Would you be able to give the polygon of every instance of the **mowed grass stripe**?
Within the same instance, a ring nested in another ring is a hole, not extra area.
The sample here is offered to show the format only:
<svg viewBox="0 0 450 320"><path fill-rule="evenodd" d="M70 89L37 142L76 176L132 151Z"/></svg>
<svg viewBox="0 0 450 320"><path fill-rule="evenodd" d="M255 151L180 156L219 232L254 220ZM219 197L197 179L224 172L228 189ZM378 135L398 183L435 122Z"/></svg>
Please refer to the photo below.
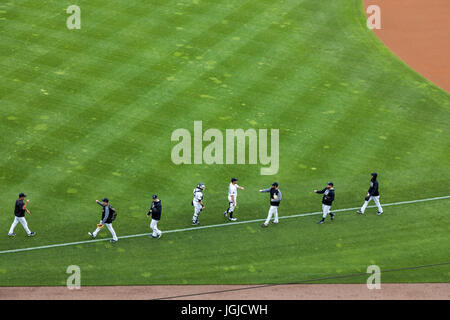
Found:
<svg viewBox="0 0 450 320"><path fill-rule="evenodd" d="M143 173L150 172L154 170L154 167L159 167L154 163L156 162L161 164L167 161L166 155L162 157L158 158L152 158L152 166L146 166L147 162L148 164L148 159L145 157L143 157L137 158L137 160L133 163L138 166L141 165L144 169ZM135 183L136 182L129 182L129 180L124 180L124 184L129 184L132 190L136 188ZM139 153L143 148L145 150L146 146L142 146L142 148L135 148L134 150L130 150L130 152L134 152L138 155L139 155L138 151L139 149ZM215 112L215 110L210 111L212 112L208 112L208 117L210 118L214 118ZM181 93L179 98L181 99L184 94L185 93ZM113 147L114 144L111 144L108 148ZM244 74L247 72L239 72ZM161 119L161 115L157 118ZM133 136L133 134L131 134L127 136ZM150 121L152 116L150 116L149 121ZM139 161L140 159L142 162L141 164ZM122 191L123 189L123 185L122 186ZM129 154L128 152L127 150L127 154ZM135 126L138 127L139 125ZM154 173L157 174L158 176L158 173ZM133 154L130 155L133 156ZM113 177L110 178L113 179Z"/></svg>
<svg viewBox="0 0 450 320"><path fill-rule="evenodd" d="M84 241L80 241L68 243L56 244L44 246L17 249L7 250L0 251L0 254L23 252L28 251L44 249L82 244L92 243L110 240L112 238L107 238L103 239L96 239ZM245 224L254 223L258 222L265 221L265 219L255 219L253 220L241 221L230 223L203 226L199 226L188 228L164 231L163 234L177 233L187 231L201 230L221 227ZM440 200L444 200L450 198L450 196L442 196L440 197L428 198L424 199L412 200L390 203L383 204L383 207L418 203L432 201ZM300 214L296 214L287 216L280 216L279 219L285 219L302 217L314 215L320 215L323 213L319 211L317 212L313 212ZM117 237L120 239L135 238L137 237L148 236L152 233L145 233L143 234L139 234L123 236ZM352 207L354 208L349 208L332 210L333 213L351 211L356 210L361 208L359 207ZM373 205L366 208L377 208Z"/></svg>
<svg viewBox="0 0 450 320"><path fill-rule="evenodd" d="M234 72L246 76L241 76L241 80L242 86L235 90L231 101L226 98L222 98L218 94L218 101L227 100L226 105L233 105L234 100L238 101L249 95L251 96L253 83L250 78L255 77L259 79L264 79L266 74L273 69L263 69L251 71L252 66L247 59L241 58L238 64L234 63L235 59L233 60ZM139 157L139 152L149 147L144 144L141 148L137 148L127 151L128 155L130 151L135 160L134 165L144 168L142 172L143 178L151 175L152 179L157 179L162 175L161 179L166 181L168 179L167 183L174 181L182 181L184 175L175 173L175 178L172 173L169 178L161 173L162 169L167 161L167 155L157 156L152 158L152 166L148 166L148 158L144 156ZM219 119L219 114L223 114L229 112L230 107L225 108L216 108L209 111L206 115L202 115L202 119L207 120L209 127L216 123L219 128L223 125L223 121L215 121L211 119ZM136 190L136 182L128 180L124 180L120 190L132 193L132 190ZM227 71L224 67L221 71L212 70L199 81L208 81L209 77ZM276 52L277 45L270 46L264 51L264 55L270 56ZM244 108L244 110L238 112L240 118L244 118L248 113L255 112L255 109ZM159 120L165 123L170 121L171 114L158 115ZM182 92L165 105L169 108L172 103L178 99L182 99L186 92ZM279 60L284 60L286 54L290 58L293 54L288 52L278 56ZM139 124L133 128L134 134L128 134L132 136L139 134ZM252 39L249 39L244 47L240 50L245 51L246 47L251 46ZM259 47L257 52L254 52L253 58L260 53L263 47ZM218 68L227 64L227 59L217 67ZM278 94L283 95L286 94L282 89ZM185 113L187 111L181 110L177 114ZM192 122L188 123L188 128L192 127ZM154 172L155 168L159 168L158 172ZM161 142L161 148L166 142ZM283 61L276 66L283 64ZM149 117L148 121L150 121L152 116ZM314 20L312 16L310 20ZM193 85L197 85L194 81ZM315 36L312 33L311 37ZM308 38L303 41L308 41Z"/></svg>
<svg viewBox="0 0 450 320"><path fill-rule="evenodd" d="M74 75L78 74L84 80L84 71L90 70L90 68L98 66L98 62L107 63L117 63L117 60L121 61L126 64L129 60L130 56L125 56L126 60L120 59L112 59L115 54L126 51L126 41L117 43L117 34L114 29L105 27L103 32L109 36L102 38L89 38L89 32L83 33L83 37L79 36L74 36L66 41L73 43L73 38L77 39L77 45L81 48L91 48L88 52L84 50L77 54L77 60L83 61L83 69L79 72L75 71ZM170 5L158 7L158 10L151 10L151 16L145 16L138 19L126 19L127 24L119 26L112 25L116 28L120 28L120 33L133 35L134 26L145 25L148 33L154 37L155 33L166 25L170 25L171 16L167 16L162 14ZM216 6L211 5L208 12L204 12L202 19L196 19L196 16L189 16L188 20L184 22L184 28L195 31L184 40L199 36L215 25L220 24L216 19L227 16L229 12L225 10L221 10ZM164 33L164 41L167 45L167 52L160 53L164 58L174 51L170 46L173 42L182 41L175 38L181 33L174 26ZM148 48L154 46L153 39L147 41L141 42L139 50L133 50L131 57L139 55L146 51L146 47L141 47L144 42ZM158 64L164 65L168 62L157 59L159 61L148 61L147 66L154 66ZM146 24L147 20L152 19L159 21L150 28ZM60 32L59 36L54 40L67 37L67 30ZM91 32L95 34L102 24L95 24ZM132 65L140 65L141 59L136 59ZM82 41L88 38L90 42L83 44L79 44L78 41ZM54 30L48 29L46 33L52 34ZM98 52L103 52L106 54L99 56ZM67 54L66 49L60 54ZM115 17L109 13L108 17ZM57 53L59 48L54 48ZM243 5L248 2L244 2L240 5ZM109 78L106 74L104 78ZM91 49L94 45L95 50ZM159 50L163 48L158 46Z"/></svg>
<svg viewBox="0 0 450 320"><path fill-rule="evenodd" d="M67 95L66 88L68 82L73 81L74 78L79 79L79 82L84 84L84 86L90 86L88 92L82 93L90 99L92 99L92 94L104 91L104 83L96 81L86 82L84 79L86 73L91 70L93 66L99 65L99 59L108 66L112 64L113 59L107 57L115 54L113 53L124 51L124 48L119 45L115 45L115 50L111 51L104 47L104 43L114 43L114 32L110 31L106 39L92 43L81 48L88 48L88 50L81 51L81 58L79 54L72 55L72 61L78 61L83 63L82 67L78 73L76 72L68 79L59 85L59 87L65 95ZM113 81L114 87L117 89L124 85L120 74L114 75L118 71L117 68L108 68L109 72L105 73L104 77L108 79L118 79ZM120 66L129 73L133 74L130 69L131 64L121 63ZM128 61L134 56L138 56L141 51L132 51L133 55L127 56ZM130 19L129 24L140 22ZM142 60L138 57L137 57L134 62ZM66 61L66 65L70 63L70 60ZM151 42L149 42L147 46L151 46ZM56 89L53 93L58 93ZM144 21L145 21L145 18L140 18ZM165 20L160 22L164 24ZM94 73L97 77L98 73ZM74 76L78 74L78 78ZM70 104L67 105L70 109Z"/></svg>
<svg viewBox="0 0 450 320"><path fill-rule="evenodd" d="M115 113L108 115L108 121L98 125L96 129L89 132L90 136L94 136L98 138L95 141L89 142L82 141L84 148L91 148L91 150L97 150L93 153L91 153L89 159L95 158L98 154L103 152L109 146L114 144L114 140L127 135L129 132L125 129L118 131L111 128L111 124L120 119L126 118L130 110L130 106L126 106ZM158 110L152 109L142 109L140 113L142 118L150 117ZM198 70L192 67L188 74L186 74L187 79L195 79L195 74L198 74ZM65 152L69 153L73 150L79 149L80 147L77 143L73 143L71 147ZM177 92L184 89L186 85L178 85L172 90ZM136 100L148 101L147 97L151 93L147 93L144 97L140 97ZM227 38L219 43L221 46L226 47ZM190 80L193 82L185 82L190 86L194 86L195 81ZM233 55L234 51L228 51L227 56ZM167 96L169 97L173 96L174 92L170 92ZM33 177L37 173L35 170L34 174L32 174L27 178ZM103 145L99 148L94 148L94 145ZM162 90L158 87L151 90ZM66 179L64 178L58 180L63 181ZM106 144L102 143L105 139ZM90 160L87 160L82 163L85 163Z"/></svg>
<svg viewBox="0 0 450 320"><path fill-rule="evenodd" d="M44 8L39 9L38 22L38 26L30 26L29 21L34 20L37 16L35 8L27 10L23 8L20 9L20 19L9 21L8 25L14 29L14 39L20 39L21 33L27 38L23 40L29 42L30 38L37 48L47 51L42 54L37 54L32 51L32 56L26 56L30 51L20 52L18 56L14 55L9 58L13 61L5 60L7 66L12 66L17 64L13 62L27 61L27 63L35 63L39 65L47 65L55 67L63 64L67 65L75 57L83 53L87 47L90 51L85 57L91 59L99 53L98 49L104 47L106 43L114 46L108 49L120 50L120 46L111 41L115 36L114 32L105 33L102 38L91 39L89 33L86 29L90 28L94 34L96 29L107 22L107 21L101 17L102 12L106 12L106 19L110 19L114 16L106 9L110 6L104 6L107 8L98 8L94 10L100 15L94 22L85 27L77 31L73 31L66 29L65 20L68 15L62 10L58 10L61 19L55 19L57 23L49 24L50 22L40 25L39 22L45 21L42 17L45 12L54 11L54 7L44 10ZM124 28L136 22L134 19L121 19L125 23L117 27ZM77 46L74 48L72 39L77 38ZM70 45L72 50L66 49L63 45ZM137 2L130 2L131 5L137 5ZM37 37L29 35L40 34ZM73 49L78 51L75 55ZM26 70L21 70L21 73L26 72ZM115 23L119 23L116 17ZM5 35L8 40L8 33ZM72 59L65 59L69 56ZM85 10L89 13L89 8ZM55 61L60 62L55 65ZM105 50L105 52L112 53L109 51Z"/></svg>
<svg viewBox="0 0 450 320"><path fill-rule="evenodd" d="M119 78L123 81L128 81L132 79L124 78L124 74L133 77L137 76L133 73L128 73L127 66L123 66L119 65L119 68L114 69L109 76L112 77ZM99 100L98 104L101 106L101 96L97 96L99 95L94 92L103 92L104 96L112 93L106 90L101 91L96 87L91 88L85 95L90 96L96 96L96 100ZM76 108L73 113L73 117L69 119L74 123L72 125L68 124L65 126L74 127L79 127L79 121L77 117ZM93 111L89 108L87 109L80 106L76 106L81 108L79 110L84 110L83 114L77 116L80 118L88 118L83 115L92 114ZM58 140L60 137L60 132L61 128L57 126L51 133L55 140ZM94 125L98 127L98 122L105 121L107 120L104 117L103 119L99 117L98 121ZM121 89L123 85L118 83L116 89ZM44 137L47 142L50 138L48 134ZM163 61L153 62L154 63L167 63L167 61ZM107 119L111 122L112 115L111 113ZM121 75L117 72L122 69L123 73ZM107 108L111 106L111 104L104 104ZM161 87L159 87L155 90L161 90ZM148 71L145 70L140 72L144 73ZM146 96L150 96L150 93L147 93ZM211 14L212 18L216 15ZM196 29L201 31L201 28L197 28ZM137 55L136 59L138 60L139 56ZM194 20L192 27L193 27L195 22ZM208 22L205 26L209 26ZM119 118L123 118L122 114ZM169 59L173 59L170 56ZM147 98L141 98L143 100ZM96 114L95 110L93 114ZM75 139L71 139L76 141L77 140ZM67 104L70 105L70 103ZM38 146L35 147L38 148Z"/></svg>

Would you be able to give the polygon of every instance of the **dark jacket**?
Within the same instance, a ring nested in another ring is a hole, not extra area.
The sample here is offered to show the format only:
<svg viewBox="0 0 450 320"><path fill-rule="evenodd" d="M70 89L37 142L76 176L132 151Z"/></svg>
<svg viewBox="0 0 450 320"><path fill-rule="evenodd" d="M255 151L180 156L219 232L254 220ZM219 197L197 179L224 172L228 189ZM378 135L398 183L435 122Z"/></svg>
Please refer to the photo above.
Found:
<svg viewBox="0 0 450 320"><path fill-rule="evenodd" d="M372 196L379 196L378 183L378 182L375 177L375 179L371 179L370 183L370 187L368 191L369 195Z"/></svg>
<svg viewBox="0 0 450 320"><path fill-rule="evenodd" d="M260 191L263 192L270 192L270 205L273 206L279 206L280 202L281 202L282 196L280 189L270 188ZM278 198L279 199L274 199L274 195L276 194Z"/></svg>
<svg viewBox="0 0 450 320"><path fill-rule="evenodd" d="M324 204L330 206L332 205L332 201L333 202L335 197L335 193L334 188L331 189L325 188L322 190L317 191L318 194L324 194L322 200L322 204Z"/></svg>
<svg viewBox="0 0 450 320"><path fill-rule="evenodd" d="M158 202L153 201L150 209L151 211L152 219L155 220L159 221L161 218L162 207L161 204L161 200L156 201ZM150 211L149 214L150 216Z"/></svg>
<svg viewBox="0 0 450 320"><path fill-rule="evenodd" d="M102 203L98 202L97 202L101 207L102 205L102 220L101 218L102 224L108 223L108 224L112 223L112 215L109 209L112 207L109 204L105 206Z"/></svg>
<svg viewBox="0 0 450 320"><path fill-rule="evenodd" d="M15 204L15 208L14 213L16 217L24 217L25 215L25 209L23 209L24 205L24 201L20 199L17 199Z"/></svg>

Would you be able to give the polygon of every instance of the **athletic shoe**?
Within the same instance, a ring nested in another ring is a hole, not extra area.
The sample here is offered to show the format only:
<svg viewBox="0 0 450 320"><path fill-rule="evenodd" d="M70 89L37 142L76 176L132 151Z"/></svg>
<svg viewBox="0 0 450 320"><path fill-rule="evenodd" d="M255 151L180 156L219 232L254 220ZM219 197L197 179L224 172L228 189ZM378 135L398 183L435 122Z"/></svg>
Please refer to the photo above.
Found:
<svg viewBox="0 0 450 320"><path fill-rule="evenodd" d="M162 235L162 232L155 238L160 239Z"/></svg>
<svg viewBox="0 0 450 320"><path fill-rule="evenodd" d="M88 232L88 236L89 234L91 237L91 238L95 239L97 237L95 236L94 235L94 234L90 232Z"/></svg>
<svg viewBox="0 0 450 320"><path fill-rule="evenodd" d="M268 226L264 223L260 226L262 227L266 227Z"/></svg>
<svg viewBox="0 0 450 320"><path fill-rule="evenodd" d="M199 225L199 223L200 225L199 220L195 221L194 222L193 220L192 225Z"/></svg>
<svg viewBox="0 0 450 320"><path fill-rule="evenodd" d="M278 224L279 222L272 221L271 223L274 224Z"/></svg>
<svg viewBox="0 0 450 320"><path fill-rule="evenodd" d="M237 221L237 218L229 218L230 221Z"/></svg>
<svg viewBox="0 0 450 320"><path fill-rule="evenodd" d="M377 212L377 215L380 215L384 212Z"/></svg>
<svg viewBox="0 0 450 320"><path fill-rule="evenodd" d="M319 224L323 224L324 222L324 220L321 220L317 223Z"/></svg>
<svg viewBox="0 0 450 320"><path fill-rule="evenodd" d="M152 238L157 238L157 236L154 236L153 234L149 236Z"/></svg>
<svg viewBox="0 0 450 320"><path fill-rule="evenodd" d="M334 220L335 215L331 213L330 212L331 220Z"/></svg>
<svg viewBox="0 0 450 320"><path fill-rule="evenodd" d="M14 233L8 233L8 237L9 236L13 237L17 235Z"/></svg>
<svg viewBox="0 0 450 320"><path fill-rule="evenodd" d="M110 242L110 243L114 243L118 241L118 240L111 239Z"/></svg>
<svg viewBox="0 0 450 320"><path fill-rule="evenodd" d="M357 213L359 214L363 214L365 213L360 210L358 210Z"/></svg>
<svg viewBox="0 0 450 320"><path fill-rule="evenodd" d="M224 217L227 217L227 211L224 212Z"/></svg>
<svg viewBox="0 0 450 320"><path fill-rule="evenodd" d="M29 237L35 236L36 233L34 232L30 232L32 233L28 234Z"/></svg>

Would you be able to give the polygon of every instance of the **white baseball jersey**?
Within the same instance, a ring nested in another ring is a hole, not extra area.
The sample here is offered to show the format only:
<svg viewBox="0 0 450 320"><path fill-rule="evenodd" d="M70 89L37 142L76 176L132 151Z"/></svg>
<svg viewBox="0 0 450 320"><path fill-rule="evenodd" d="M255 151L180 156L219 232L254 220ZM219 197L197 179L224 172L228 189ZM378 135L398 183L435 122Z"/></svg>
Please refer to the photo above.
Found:
<svg viewBox="0 0 450 320"><path fill-rule="evenodd" d="M202 201L203 197L203 193L201 189L197 188L195 188L193 192L193 202L195 206L196 204L200 205L200 201Z"/></svg>
<svg viewBox="0 0 450 320"><path fill-rule="evenodd" d="M239 186L236 184L230 183L228 193L228 200L229 202L233 202L231 196L234 195L234 199L236 203L237 199L237 191Z"/></svg>

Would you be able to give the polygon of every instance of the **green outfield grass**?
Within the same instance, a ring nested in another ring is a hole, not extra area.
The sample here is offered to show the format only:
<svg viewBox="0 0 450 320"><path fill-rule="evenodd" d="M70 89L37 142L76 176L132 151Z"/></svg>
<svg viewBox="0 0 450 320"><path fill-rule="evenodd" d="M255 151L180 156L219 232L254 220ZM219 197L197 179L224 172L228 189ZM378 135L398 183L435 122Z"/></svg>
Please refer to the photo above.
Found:
<svg viewBox="0 0 450 320"><path fill-rule="evenodd" d="M80 31L66 29L66 9L72 1L14 1L0 4L0 251L86 240L100 218L100 209L94 201L107 195L120 215L114 225L119 236L149 232L149 222L145 215L154 192L163 200L163 218L158 227L164 231L190 227L192 190L199 181L206 184L205 199L206 209L199 218L203 226L224 223L223 213L227 205L226 195L229 179L235 175L246 189L239 192L237 215L239 221L266 218L269 197L256 191L277 180L283 193L280 216L320 210L320 196L311 192L333 180L336 190L335 209L361 206L371 172L378 171L383 203L450 195L450 139L449 126L450 96L402 63L367 29L361 0L209 1L80 1L82 23ZM363 272L371 264L378 264L384 270L450 262L448 200L387 207L384 215L376 216L373 208L363 218L351 212L343 213L332 223L317 226L318 215L284 220L281 224L264 230L256 223L166 234L159 241L143 237L119 240L115 245L104 242L24 252L0 254L0 286L65 284L67 266L74 264L82 268L82 285L185 283L284 283ZM280 170L275 176L260 176L260 165L174 165L171 160L171 133L180 127L193 131L194 120L202 120L204 129L280 129ZM449 282L450 266L443 266L388 273L382 279L391 282ZM26 218L36 237L28 238L19 224L13 239L7 237L16 197L22 191L28 195L32 215ZM326 282L366 282L364 277L328 279ZM110 237L107 229L98 237Z"/></svg>

